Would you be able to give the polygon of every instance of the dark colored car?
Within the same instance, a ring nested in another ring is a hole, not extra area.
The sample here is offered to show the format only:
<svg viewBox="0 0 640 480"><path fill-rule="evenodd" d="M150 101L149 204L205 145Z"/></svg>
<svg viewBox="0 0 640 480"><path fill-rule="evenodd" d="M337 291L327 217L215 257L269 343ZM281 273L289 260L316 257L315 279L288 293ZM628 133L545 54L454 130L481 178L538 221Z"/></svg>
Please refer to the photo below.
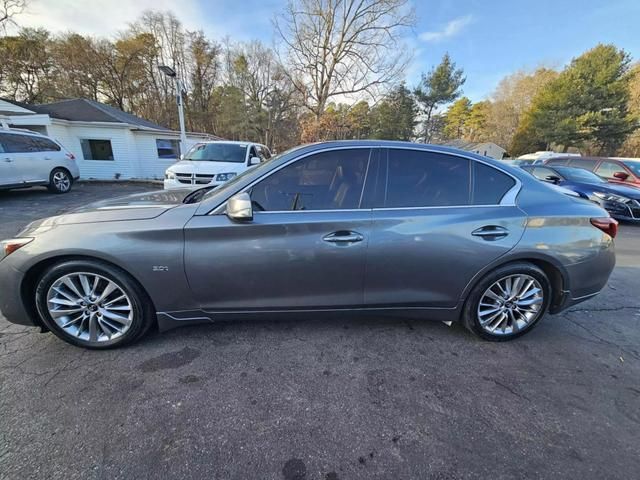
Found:
<svg viewBox="0 0 640 480"><path fill-rule="evenodd" d="M632 187L610 183L590 171L581 168L561 166L545 166L521 167L540 180L554 184L576 192L582 197L600 204L616 219L631 221L640 221L640 189Z"/></svg>
<svg viewBox="0 0 640 480"><path fill-rule="evenodd" d="M575 157L558 157L547 160L544 164L548 166L565 166L581 168L592 172L611 183L628 185L636 187L640 187L640 159L607 158L593 157Z"/></svg>
<svg viewBox="0 0 640 480"><path fill-rule="evenodd" d="M554 313L595 296L606 285L615 263L614 240L618 224L598 205L559 193L520 169L468 152L430 145L380 141L347 141L315 144L293 149L248 170L213 190L155 192L101 202L70 213L32 223L15 238L2 242L4 257L0 256L0 309L8 321L48 329L69 343L90 348L108 348L136 340L156 324L161 330L193 323L246 318L341 314L397 316L460 322L485 340L510 340L530 331L548 311Z"/></svg>

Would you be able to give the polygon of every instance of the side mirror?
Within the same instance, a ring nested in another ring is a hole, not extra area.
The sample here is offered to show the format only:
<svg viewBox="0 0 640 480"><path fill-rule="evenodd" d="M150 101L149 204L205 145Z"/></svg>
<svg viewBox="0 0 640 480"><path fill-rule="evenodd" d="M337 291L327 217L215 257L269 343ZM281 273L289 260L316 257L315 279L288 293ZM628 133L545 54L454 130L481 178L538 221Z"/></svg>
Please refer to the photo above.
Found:
<svg viewBox="0 0 640 480"><path fill-rule="evenodd" d="M554 175L550 175L546 177L545 176L545 181L555 184L557 184L561 181L560 177Z"/></svg>
<svg viewBox="0 0 640 480"><path fill-rule="evenodd" d="M261 161L260 157L251 157L249 161L249 165L252 166L257 165L262 162Z"/></svg>
<svg viewBox="0 0 640 480"><path fill-rule="evenodd" d="M226 214L231 220L244 222L253 220L253 212L251 199L249 194L245 192L246 193L239 193L228 199L226 209Z"/></svg>
<svg viewBox="0 0 640 480"><path fill-rule="evenodd" d="M628 179L629 178L629 174L625 172L619 171L620 172L616 172L613 174L614 178L624 181Z"/></svg>

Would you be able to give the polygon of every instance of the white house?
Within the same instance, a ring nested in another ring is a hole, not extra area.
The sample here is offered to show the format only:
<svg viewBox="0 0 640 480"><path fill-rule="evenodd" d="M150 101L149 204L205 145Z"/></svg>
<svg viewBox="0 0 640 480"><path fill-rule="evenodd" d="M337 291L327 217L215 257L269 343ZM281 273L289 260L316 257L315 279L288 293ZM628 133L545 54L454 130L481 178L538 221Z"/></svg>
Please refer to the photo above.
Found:
<svg viewBox="0 0 640 480"><path fill-rule="evenodd" d="M496 159L503 159L507 150L492 142L469 142L462 140L454 140L443 144L443 145L471 152Z"/></svg>
<svg viewBox="0 0 640 480"><path fill-rule="evenodd" d="M82 179L162 179L166 169L179 158L179 132L171 130L115 108L95 101L84 99L74 99L39 105L28 105L0 99L0 127L10 127L28 129L51 136L61 143L76 156ZM187 133L187 147L201 141L219 138L208 134Z"/></svg>

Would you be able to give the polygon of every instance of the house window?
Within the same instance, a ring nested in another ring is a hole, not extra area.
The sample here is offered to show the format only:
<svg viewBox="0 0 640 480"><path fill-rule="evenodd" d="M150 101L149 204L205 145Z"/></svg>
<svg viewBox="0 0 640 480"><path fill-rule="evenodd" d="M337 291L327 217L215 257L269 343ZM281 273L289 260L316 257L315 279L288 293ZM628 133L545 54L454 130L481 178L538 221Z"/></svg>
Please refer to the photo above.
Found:
<svg viewBox="0 0 640 480"><path fill-rule="evenodd" d="M81 144L84 160L90 160L113 161L114 157L111 142L110 140L86 139L82 139Z"/></svg>
<svg viewBox="0 0 640 480"><path fill-rule="evenodd" d="M156 139L157 154L159 159L178 159L180 155L180 143L178 140L166 139Z"/></svg>

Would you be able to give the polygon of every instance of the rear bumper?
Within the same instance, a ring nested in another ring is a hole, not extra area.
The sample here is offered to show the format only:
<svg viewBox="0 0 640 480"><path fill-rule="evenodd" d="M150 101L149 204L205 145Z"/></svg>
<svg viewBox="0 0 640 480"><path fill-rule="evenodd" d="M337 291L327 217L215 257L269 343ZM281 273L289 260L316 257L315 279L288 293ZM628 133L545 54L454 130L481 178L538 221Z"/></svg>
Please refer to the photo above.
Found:
<svg viewBox="0 0 640 480"><path fill-rule="evenodd" d="M566 275L565 281L567 289L563 290L558 301L550 309L550 313L557 313L592 298L602 291L605 287L615 266L615 255L613 241L606 246L596 255L588 260L571 265L565 266L567 277Z"/></svg>

